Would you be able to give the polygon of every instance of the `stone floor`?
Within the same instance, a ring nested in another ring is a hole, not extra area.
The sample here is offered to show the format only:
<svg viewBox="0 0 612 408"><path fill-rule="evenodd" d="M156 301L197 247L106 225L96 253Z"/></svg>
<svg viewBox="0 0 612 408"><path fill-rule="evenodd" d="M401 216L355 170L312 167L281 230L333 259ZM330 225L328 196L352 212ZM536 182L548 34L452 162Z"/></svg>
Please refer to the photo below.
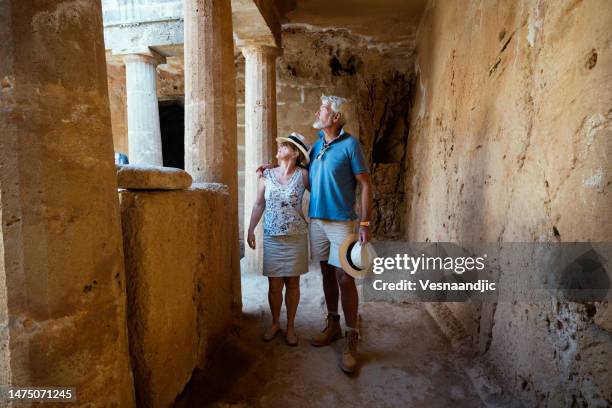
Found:
<svg viewBox="0 0 612 408"><path fill-rule="evenodd" d="M356 375L347 376L338 369L342 340L329 347L315 348L308 343L309 336L321 329L324 321L324 313L320 274L318 268L302 277L301 298L296 325L300 340L299 347L287 347L282 336L269 343L261 341L261 334L270 319L267 301L267 280L262 277L243 277L243 292L244 314L223 349L217 354L206 372L195 376L178 398L175 407L317 407L349 406L362 407L476 407L484 406L467 374L469 370L453 352L449 344L432 319L420 304L408 304L368 303L360 305L360 328L361 332L360 353L362 368Z"/></svg>

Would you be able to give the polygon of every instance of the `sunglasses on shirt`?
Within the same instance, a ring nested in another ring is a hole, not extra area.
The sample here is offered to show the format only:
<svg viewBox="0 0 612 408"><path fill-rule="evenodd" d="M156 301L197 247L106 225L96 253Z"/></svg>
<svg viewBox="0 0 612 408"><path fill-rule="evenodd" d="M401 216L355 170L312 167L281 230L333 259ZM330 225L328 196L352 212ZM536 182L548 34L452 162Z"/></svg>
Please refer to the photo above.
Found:
<svg viewBox="0 0 612 408"><path fill-rule="evenodd" d="M326 151L330 148L331 144L332 143L325 144L325 142L322 148L321 148L317 154L316 159L317 160L321 160Z"/></svg>

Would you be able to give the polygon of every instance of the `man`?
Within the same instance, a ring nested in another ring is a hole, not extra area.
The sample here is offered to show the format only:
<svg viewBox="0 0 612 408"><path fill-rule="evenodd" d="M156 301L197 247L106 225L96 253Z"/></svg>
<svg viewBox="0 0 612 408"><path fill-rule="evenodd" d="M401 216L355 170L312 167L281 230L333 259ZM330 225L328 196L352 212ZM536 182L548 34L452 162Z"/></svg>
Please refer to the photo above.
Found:
<svg viewBox="0 0 612 408"><path fill-rule="evenodd" d="M115 152L114 154L115 160L115 164L118 165L128 165L129 163L128 157L125 153L119 152Z"/></svg>
<svg viewBox="0 0 612 408"><path fill-rule="evenodd" d="M339 294L341 300L346 326L345 343L340 365L344 372L353 373L357 367L358 317L358 294L354 279L342 269L338 254L339 247L349 234L354 233L357 216L354 210L357 183L361 186L361 216L359 224L359 239L364 244L370 240L369 223L372 205L372 186L368 167L359 141L344 130L346 100L335 96L326 96L322 95L320 108L315 117L314 128L319 130L319 140L315 142L310 152L310 163L309 173L311 190L309 210L311 251L313 258L320 261L323 280L323 288L328 312L326 328L311 340L312 346L325 346L342 336L338 306Z"/></svg>
<svg viewBox="0 0 612 408"><path fill-rule="evenodd" d="M310 224L310 241L312 258L320 261L323 280L323 288L328 312L325 329L311 339L311 344L318 347L328 345L342 336L338 311L338 302L340 296L346 324L345 343L340 365L344 372L353 373L357 367L358 319L358 294L354 279L341 268L338 251L342 242L355 231L355 222L358 218L354 210L357 183L361 186L361 215L359 225L359 239L364 244L370 240L369 223L372 205L372 186L368 167L359 141L344 130L346 99L335 96L322 95L321 106L315 116L314 128L319 129L319 140L315 142L310 152L309 178L311 189L309 210Z"/></svg>

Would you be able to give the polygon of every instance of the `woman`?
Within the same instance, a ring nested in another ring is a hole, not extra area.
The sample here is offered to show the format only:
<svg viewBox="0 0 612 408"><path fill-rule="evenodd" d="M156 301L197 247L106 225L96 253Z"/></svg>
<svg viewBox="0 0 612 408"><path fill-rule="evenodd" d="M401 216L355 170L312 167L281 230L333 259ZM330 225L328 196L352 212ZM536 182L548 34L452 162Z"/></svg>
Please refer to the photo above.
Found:
<svg viewBox="0 0 612 408"><path fill-rule="evenodd" d="M272 316L272 324L263 336L265 341L271 341L281 331L279 319L282 302L282 291L285 286L285 303L287 311L286 343L291 346L297 346L298 340L294 326L294 322L300 295L300 276L308 271L308 255L307 224L301 209L304 190L309 187L308 172L299 165L309 163L308 147L303 143L304 137L293 132L290 136L277 138L278 145L277 156L279 167L266 169L259 181L256 199L253 208L247 237L248 245L254 250L256 246L254 230L263 214L264 218L263 227L264 231L263 246L263 274L268 277L269 285L268 298Z"/></svg>

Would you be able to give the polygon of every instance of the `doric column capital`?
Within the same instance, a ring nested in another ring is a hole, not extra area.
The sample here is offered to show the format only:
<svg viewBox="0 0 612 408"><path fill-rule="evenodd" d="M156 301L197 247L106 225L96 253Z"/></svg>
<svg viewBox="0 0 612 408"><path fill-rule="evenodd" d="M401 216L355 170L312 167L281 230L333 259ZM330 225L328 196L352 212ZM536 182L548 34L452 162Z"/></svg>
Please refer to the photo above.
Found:
<svg viewBox="0 0 612 408"><path fill-rule="evenodd" d="M263 54L269 56L277 57L280 55L280 51L278 47L263 45L247 45L240 48L241 51L245 57L245 58L251 55Z"/></svg>
<svg viewBox="0 0 612 408"><path fill-rule="evenodd" d="M144 49L123 50L119 53L114 53L115 55L119 55L123 57L124 63L133 62L141 62L150 64L155 66L166 63L166 57L149 48Z"/></svg>

